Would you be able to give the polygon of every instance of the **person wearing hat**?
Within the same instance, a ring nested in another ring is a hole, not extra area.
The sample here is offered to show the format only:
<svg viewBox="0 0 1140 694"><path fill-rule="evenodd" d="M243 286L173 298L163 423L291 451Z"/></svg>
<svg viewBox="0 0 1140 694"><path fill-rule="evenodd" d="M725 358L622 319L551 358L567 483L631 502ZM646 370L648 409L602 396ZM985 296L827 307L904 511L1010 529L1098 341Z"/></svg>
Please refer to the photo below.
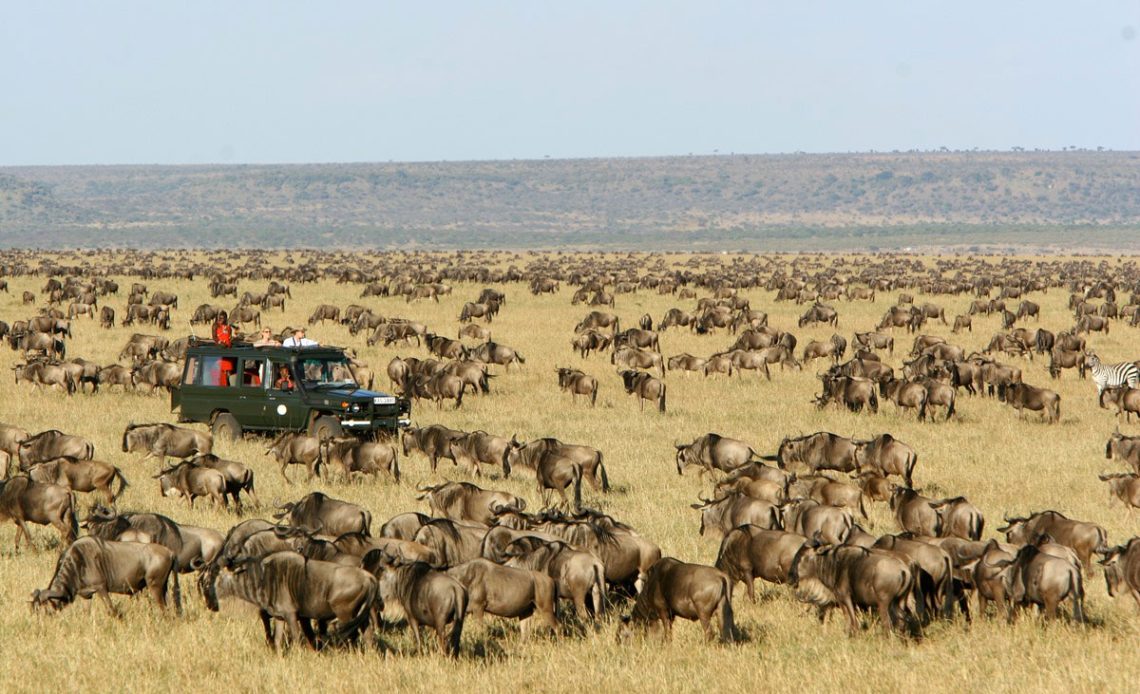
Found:
<svg viewBox="0 0 1140 694"><path fill-rule="evenodd" d="M260 331L258 340L253 343L253 347L272 346L280 346L282 343L274 338L271 329L267 327L262 327Z"/></svg>
<svg viewBox="0 0 1140 694"><path fill-rule="evenodd" d="M293 332L292 336L284 340L281 346L290 347L301 347L316 346L319 344L316 341L306 338L306 329L303 327L298 327Z"/></svg>

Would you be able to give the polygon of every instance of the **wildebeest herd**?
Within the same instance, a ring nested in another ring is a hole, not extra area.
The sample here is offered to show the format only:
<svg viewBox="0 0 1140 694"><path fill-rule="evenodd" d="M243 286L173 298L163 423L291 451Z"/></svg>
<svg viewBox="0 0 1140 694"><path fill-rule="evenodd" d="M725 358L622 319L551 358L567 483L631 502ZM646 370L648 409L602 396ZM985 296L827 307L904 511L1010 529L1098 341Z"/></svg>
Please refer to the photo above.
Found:
<svg viewBox="0 0 1140 694"><path fill-rule="evenodd" d="M420 626L433 630L442 653L460 655L467 616L518 620L523 636L538 629L564 636L607 627L624 641L648 626L670 635L674 618L699 621L708 639L752 641L733 606L739 584L755 602L757 577L825 614L837 607L856 634L866 613L886 632L921 639L935 620L985 620L991 602L1007 620L1034 604L1052 618L1064 604L1074 623L1097 622L1084 605L1092 574L1102 572L1110 595L1129 592L1140 606L1140 542L1054 507L984 509L972 487L952 489L927 471L928 450L886 425L948 437L968 436L982 409L993 418L991 398L1013 409L1003 424L1022 437L1073 425L1097 430L1105 450L1088 451L1089 460L1118 459L1132 471L1091 471L1128 510L1140 506L1140 439L1113 429L1140 412L1140 372L1129 354L1101 362L1102 339L1140 323L1140 267L1069 261L751 256L726 262L715 256L334 255L311 252L288 260L252 253L170 265L137 254L115 265L10 252L1 267L14 286L25 285L22 316L0 324L14 353L15 394L54 403L100 402L116 384L140 401L179 387L188 332L226 310L238 328L267 324L270 316L306 323L354 350L351 379L368 388L378 379L366 359L386 359L387 386L418 401L412 425L392 439L318 438L302 432L247 439L232 449L206 432L139 415L114 433L115 448L95 447L96 431L58 431L53 420L5 417L0 444L9 472L0 491L0 517L16 525L15 544L38 544L26 524L51 525L59 535L56 568L31 595L35 609L56 609L96 594L117 614L109 595L145 592L180 612L188 603L178 577L192 573L204 606L214 611L243 602L254 606L269 645L372 647L392 639L402 624L421 648ZM670 557L679 541L634 528L622 499L655 496L622 448L526 425L531 410L565 412L598 428L667 424L645 455L695 488L689 505L655 509L703 537L720 539L714 560L705 563ZM725 410L745 387L784 401L794 423L774 435L733 438L696 423L687 401L697 387L724 393ZM337 498L368 480L394 486L404 507L384 507ZM521 300L574 308L580 318L548 331L535 314L516 315ZM1094 415L1076 418L1052 381L1073 369ZM206 527L175 521L182 505L239 513L236 523ZM115 363L75 354L96 332L115 342ZM510 423L488 418L506 392L530 402ZM123 498L147 481L157 490L143 510L127 509ZM198 285L219 303L178 308L178 294ZM289 502L262 503L266 474L280 478ZM326 301L325 286L347 285L359 299L343 307ZM1047 297L1070 296L1064 329L1047 330L1058 318ZM815 422L859 423L869 434L847 436ZM891 300L878 322L848 316ZM654 319L638 297L671 304ZM989 320L1002 331L980 340L971 336ZM787 395L807 381L816 383L810 398ZM442 321L437 306L459 307ZM964 312L947 320L949 301Z"/></svg>

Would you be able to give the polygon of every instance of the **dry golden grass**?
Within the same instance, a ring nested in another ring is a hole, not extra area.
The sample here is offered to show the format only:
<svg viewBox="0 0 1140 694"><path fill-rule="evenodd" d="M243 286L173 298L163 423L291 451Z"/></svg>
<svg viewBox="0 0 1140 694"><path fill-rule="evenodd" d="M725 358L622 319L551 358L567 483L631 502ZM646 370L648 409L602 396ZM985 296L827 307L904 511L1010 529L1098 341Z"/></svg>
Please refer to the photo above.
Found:
<svg viewBox="0 0 1140 694"><path fill-rule="evenodd" d="M0 526L0 641L10 690L144 691L217 687L229 690L364 689L568 691L779 690L921 691L988 690L1133 690L1140 672L1134 649L1140 637L1140 617L1130 599L1109 600L1099 571L1085 581L1091 625L1045 624L1029 613L1013 626L993 617L933 624L920 642L885 638L874 627L848 639L842 618L821 625L786 587L760 586L763 598L754 606L737 590L736 618L749 640L733 647L705 644L696 624L678 621L672 644L651 637L618 647L612 621L582 635L521 641L513 623L468 624L459 662L449 662L433 651L416 655L406 633L386 633L386 649L314 654L297 648L281 656L265 648L255 615L235 604L214 615L205 609L192 580L183 579L186 617L162 616L146 598L114 598L127 612L122 620L111 619L101 605L83 601L55 615L31 614L28 594L49 581L59 547L53 530L34 528L40 550L12 554L13 525ZM1022 363L1026 382L1056 389L1062 394L1062 423L1050 427L988 399L961 396L957 421L919 424L886 403L878 416L816 409L811 403L822 361L802 372L774 371L771 383L752 377L704 379L669 373L668 413L639 412L636 401L625 395L605 355L582 361L569 350L572 327L588 309L569 305L570 291L535 298L520 284L506 287L507 303L492 327L496 341L516 347L526 358L525 368L497 373L490 398L468 397L459 411L423 403L414 410L415 421L524 437L549 435L602 448L615 492L603 497L586 490L586 501L634 525L670 555L707 564L714 560L719 540L697 536L698 517L688 505L708 489L693 470L678 478L671 444L711 431L744 439L769 452L784 435L823 430L864 437L888 430L920 451L915 480L933 495L965 494L986 513L989 538L1005 513L1050 508L1106 526L1114 543L1137 534L1137 522L1109 497L1095 473L1121 467L1103 458L1104 441L1117 422L1093 402L1094 385L1069 373L1051 382L1041 360ZM120 437L127 422L171 421L167 395L105 393L68 397L58 392L35 392L8 382L0 399L0 421L35 430L57 428L93 439L98 457L120 465L132 482L120 508L161 512L180 522L225 530L239 519L202 502L194 510L158 495L154 464L120 453ZM270 325L298 324L320 303L362 303L384 314L416 318L441 334L454 335L461 304L476 297L482 285L460 284L438 304L390 299L358 300L360 287L327 283L294 286L287 314L268 313ZM403 484L319 482L312 488L368 506L378 523L397 512L427 509L415 499L415 486L431 481L424 458L402 460ZM264 453L266 440L254 437L238 443L218 442L217 452L254 467L262 502L299 497L310 488L286 485ZM99 329L94 322L79 320L69 355L112 363L133 328ZM554 367L576 365L602 379L597 409L576 405L556 388ZM831 335L827 327L795 328L802 307L773 301L768 291L745 291L753 306L770 312L770 324L794 331L802 344ZM311 331L321 342L354 346L379 373L395 354L424 356L424 350L367 348L338 325ZM628 327L645 311L658 319L671 305L692 306L692 302L641 292L617 297L617 312ZM880 294L877 303L836 301L843 335L872 327L895 296ZM205 281L151 281L149 287L175 291L181 298L172 338L184 334L192 307L209 300ZM706 355L729 345L729 335L698 336L675 328L662 336L662 352ZM1136 331L1114 322L1112 334L1090 340L1106 360L1135 358ZM10 294L0 294L0 316L9 321L30 315L18 298L26 288L39 294L43 278L12 278ZM1042 326L1056 331L1072 325L1064 290L1031 297L1043 305ZM953 337L941 324L928 329L968 348L981 348L999 327L999 319L975 317L975 332ZM531 479L501 479L497 472L478 481L483 486L508 489L539 505ZM897 531L885 506L871 508L871 532ZM948 317L965 312L969 297L920 297L946 306ZM897 330L896 368L911 340ZM467 472L444 465L440 477L467 479ZM20 355L3 349L0 364L16 363ZM261 291L265 283L242 282L240 288ZM125 295L110 302L121 313Z"/></svg>

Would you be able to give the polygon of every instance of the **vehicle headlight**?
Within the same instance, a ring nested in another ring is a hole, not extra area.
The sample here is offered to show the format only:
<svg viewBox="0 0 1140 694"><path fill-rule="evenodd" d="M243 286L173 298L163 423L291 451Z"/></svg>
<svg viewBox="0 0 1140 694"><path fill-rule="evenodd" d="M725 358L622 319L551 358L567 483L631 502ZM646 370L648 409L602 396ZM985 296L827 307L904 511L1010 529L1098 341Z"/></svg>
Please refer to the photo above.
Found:
<svg viewBox="0 0 1140 694"><path fill-rule="evenodd" d="M353 403L349 408L350 412L357 413L361 411L361 405L358 403Z"/></svg>

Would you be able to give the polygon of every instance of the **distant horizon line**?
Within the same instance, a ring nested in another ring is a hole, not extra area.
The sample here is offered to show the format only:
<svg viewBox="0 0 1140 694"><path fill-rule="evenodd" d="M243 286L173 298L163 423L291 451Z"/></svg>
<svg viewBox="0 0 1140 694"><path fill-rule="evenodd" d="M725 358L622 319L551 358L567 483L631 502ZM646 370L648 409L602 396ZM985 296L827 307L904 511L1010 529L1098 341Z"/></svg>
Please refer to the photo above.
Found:
<svg viewBox="0 0 1140 694"><path fill-rule="evenodd" d="M851 156L888 156L995 154L1027 155L1040 154L1140 154L1140 150L1116 149L1098 146L1094 148L1082 147L1066 147L1054 149L1016 147L1007 149L955 149L943 147L935 149L832 151L754 152L722 152L674 154L624 155L602 156L517 158L391 160L298 161L236 162L221 161L192 163L80 163L58 164L0 164L1 169L96 168L168 167L173 168L206 167L275 167L377 165L473 164L571 162L613 160L642 160L698 158Z"/></svg>

